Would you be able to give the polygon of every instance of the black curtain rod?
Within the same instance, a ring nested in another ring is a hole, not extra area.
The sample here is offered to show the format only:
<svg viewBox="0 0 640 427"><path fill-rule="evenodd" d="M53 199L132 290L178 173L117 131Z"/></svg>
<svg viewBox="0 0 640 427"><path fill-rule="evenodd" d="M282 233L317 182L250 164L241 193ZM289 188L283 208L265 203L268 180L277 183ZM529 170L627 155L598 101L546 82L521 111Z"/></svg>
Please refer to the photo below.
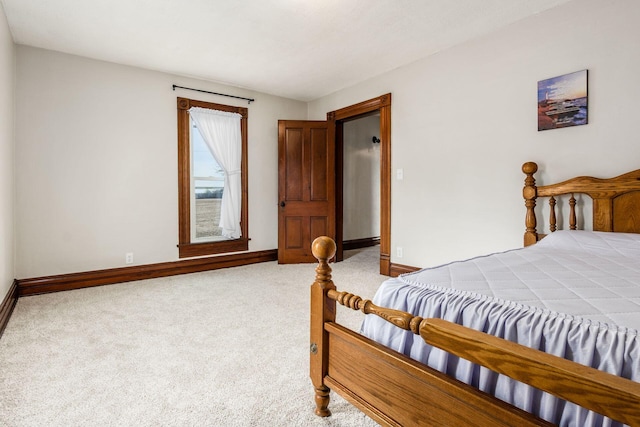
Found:
<svg viewBox="0 0 640 427"><path fill-rule="evenodd" d="M250 103L255 101L255 99L225 94L202 90L180 86L174 84L173 87L174 92L176 88L178 88L195 91L205 93L217 95L222 96L239 99L246 100L250 105Z"/></svg>

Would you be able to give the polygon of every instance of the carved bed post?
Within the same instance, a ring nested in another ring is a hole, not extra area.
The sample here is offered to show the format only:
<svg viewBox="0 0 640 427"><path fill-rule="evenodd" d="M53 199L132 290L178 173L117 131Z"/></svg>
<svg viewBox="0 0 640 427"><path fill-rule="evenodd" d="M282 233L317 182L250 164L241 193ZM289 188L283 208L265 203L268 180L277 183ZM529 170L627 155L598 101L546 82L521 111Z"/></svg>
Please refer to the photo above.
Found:
<svg viewBox="0 0 640 427"><path fill-rule="evenodd" d="M324 381L328 367L328 335L324 329L324 322L335 322L336 316L336 301L327 297L328 291L337 289L331 279L331 269L327 263L336 254L336 244L330 237L322 236L315 239L312 244L312 252L319 262L316 272L316 278L311 287L310 353L310 376L315 389L316 415L324 417L332 415L328 408L329 402L329 388L325 386Z"/></svg>
<svg viewBox="0 0 640 427"><path fill-rule="evenodd" d="M537 172L538 168L537 164L533 162L528 162L522 165L522 171L526 174L525 183L523 190L523 196L525 200L525 205L527 210L525 220L526 230L524 236L524 246L528 246L536 243L538 239L536 228L537 223L535 214L535 210L537 193L537 189L533 175Z"/></svg>

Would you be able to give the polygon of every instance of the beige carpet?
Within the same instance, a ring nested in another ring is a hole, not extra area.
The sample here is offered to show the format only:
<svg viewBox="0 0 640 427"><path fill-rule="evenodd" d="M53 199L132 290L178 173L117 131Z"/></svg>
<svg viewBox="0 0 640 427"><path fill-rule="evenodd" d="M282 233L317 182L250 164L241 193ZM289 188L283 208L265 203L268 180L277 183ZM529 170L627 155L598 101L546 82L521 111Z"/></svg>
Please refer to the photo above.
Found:
<svg viewBox="0 0 640 427"><path fill-rule="evenodd" d="M321 418L314 416L313 390L308 375L308 356L309 287L315 277L314 264L281 266L273 262L222 270L21 298L0 341L0 426L373 426L378 425L332 392L331 417ZM344 262L333 265L336 287L370 298L385 277L378 274L378 246L364 250L348 251ZM358 329L361 314L339 309L339 319L353 328Z"/></svg>

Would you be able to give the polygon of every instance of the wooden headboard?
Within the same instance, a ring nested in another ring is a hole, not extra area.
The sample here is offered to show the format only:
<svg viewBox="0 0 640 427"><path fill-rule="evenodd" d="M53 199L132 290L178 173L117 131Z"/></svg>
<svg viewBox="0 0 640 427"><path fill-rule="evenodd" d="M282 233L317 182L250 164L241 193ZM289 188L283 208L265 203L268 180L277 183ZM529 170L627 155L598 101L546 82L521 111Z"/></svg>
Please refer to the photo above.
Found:
<svg viewBox="0 0 640 427"><path fill-rule="evenodd" d="M640 233L640 169L613 178L603 179L583 176L570 179L560 183L536 187L534 175L538 169L538 165L533 162L527 162L521 167L526 176L523 192L526 208L524 245L528 246L535 243L546 235L540 234L536 231L537 222L535 210L537 197L549 197L549 231L553 232L557 230L555 205L557 196L569 195L569 227L573 230L577 229L576 206L575 194L585 194L591 197L593 204L593 231Z"/></svg>

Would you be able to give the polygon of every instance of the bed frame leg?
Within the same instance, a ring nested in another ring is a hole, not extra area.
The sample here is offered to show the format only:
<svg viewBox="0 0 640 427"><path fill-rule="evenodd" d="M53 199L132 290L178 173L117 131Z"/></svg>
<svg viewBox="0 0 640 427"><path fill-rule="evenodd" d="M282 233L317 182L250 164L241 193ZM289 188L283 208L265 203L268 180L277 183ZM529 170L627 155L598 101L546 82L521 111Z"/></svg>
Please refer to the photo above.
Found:
<svg viewBox="0 0 640 427"><path fill-rule="evenodd" d="M326 417L331 415L331 412L328 407L330 400L330 390L327 386L323 386L315 389L315 401L316 405L315 414L321 417Z"/></svg>
<svg viewBox="0 0 640 427"><path fill-rule="evenodd" d="M336 316L336 302L327 296L328 291L337 289L331 279L331 269L328 263L336 254L336 244L331 238L323 236L316 238L312 244L312 252L319 262L316 272L316 277L314 282L311 286L310 352L310 376L315 389L316 415L324 417L331 415L329 408L328 410L330 389L323 383L328 371L329 349L328 335L324 328L325 322L335 322Z"/></svg>

